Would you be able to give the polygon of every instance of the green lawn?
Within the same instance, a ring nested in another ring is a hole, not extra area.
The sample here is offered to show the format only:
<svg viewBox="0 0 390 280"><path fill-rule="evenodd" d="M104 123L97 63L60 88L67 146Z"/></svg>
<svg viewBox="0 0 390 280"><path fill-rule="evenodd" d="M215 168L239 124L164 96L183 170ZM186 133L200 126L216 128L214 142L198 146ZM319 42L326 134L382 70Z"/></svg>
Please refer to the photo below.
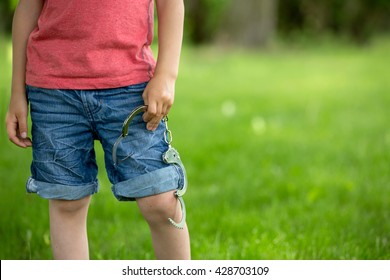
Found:
<svg viewBox="0 0 390 280"><path fill-rule="evenodd" d="M286 45L266 51L235 50L207 47L197 49L188 47L183 50L180 78L177 83L176 100L170 116L170 125L174 138L173 144L180 152L189 176L189 188L185 198L194 259L390 259L390 78L389 73L390 39L378 39L372 45L361 48L346 45L332 44L290 48ZM29 173L31 151L20 149L8 143L4 127L0 127L0 183L0 259L51 259L47 202L34 195L26 195L24 186ZM113 198L104 170L101 151L98 147L101 187L91 204L88 223L91 259L153 259L151 242L147 226L134 203L119 203ZM3 120L9 96L10 62L8 56L8 41L0 40L0 115Z"/></svg>

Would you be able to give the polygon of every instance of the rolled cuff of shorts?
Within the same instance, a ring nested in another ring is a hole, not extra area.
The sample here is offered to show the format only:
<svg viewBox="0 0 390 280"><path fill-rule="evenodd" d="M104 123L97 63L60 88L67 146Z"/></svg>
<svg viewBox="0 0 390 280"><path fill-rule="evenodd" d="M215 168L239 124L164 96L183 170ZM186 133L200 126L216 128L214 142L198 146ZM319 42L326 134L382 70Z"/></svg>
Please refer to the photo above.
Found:
<svg viewBox="0 0 390 280"><path fill-rule="evenodd" d="M28 193L36 193L41 197L47 199L77 200L93 194L98 192L99 186L97 180L89 184L72 186L73 185L67 185L55 184L39 181L36 180L30 177L27 182L26 189Z"/></svg>
<svg viewBox="0 0 390 280"><path fill-rule="evenodd" d="M129 180L123 181L113 185L112 187L112 191L116 198L120 201L124 201L135 200L136 198L140 198L159 194L173 190L179 189L180 174L175 166L170 166L148 173L147 173Z"/></svg>

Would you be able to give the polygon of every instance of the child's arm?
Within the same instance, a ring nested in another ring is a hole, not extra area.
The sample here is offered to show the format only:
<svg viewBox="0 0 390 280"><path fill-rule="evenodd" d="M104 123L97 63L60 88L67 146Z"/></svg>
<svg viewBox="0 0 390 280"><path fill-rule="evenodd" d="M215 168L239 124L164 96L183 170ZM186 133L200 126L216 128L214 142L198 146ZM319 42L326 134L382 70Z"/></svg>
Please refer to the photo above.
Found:
<svg viewBox="0 0 390 280"><path fill-rule="evenodd" d="M158 126L162 118L167 115L174 101L174 93L175 83L178 73L181 48L182 43L184 19L184 7L183 0L156 0L157 13L158 17L158 58L154 76L149 83L144 92L143 96L145 104L148 105L148 109L143 118L147 123L147 130L155 130Z"/></svg>
<svg viewBox="0 0 390 280"><path fill-rule="evenodd" d="M43 0L20 0L16 8L13 21L12 34L13 52L11 98L6 118L6 124L8 136L11 141L18 146L26 148L32 145L31 140L27 137L28 133L27 121L28 109L25 87L26 57L26 48L29 35L37 25L37 21L42 9L43 4Z"/></svg>

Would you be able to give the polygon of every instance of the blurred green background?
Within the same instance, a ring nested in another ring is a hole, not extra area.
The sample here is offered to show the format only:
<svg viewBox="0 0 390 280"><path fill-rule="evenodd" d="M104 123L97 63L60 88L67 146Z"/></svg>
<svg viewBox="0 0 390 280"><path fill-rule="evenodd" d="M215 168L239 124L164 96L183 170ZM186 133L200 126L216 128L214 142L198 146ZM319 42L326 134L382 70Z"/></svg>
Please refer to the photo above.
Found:
<svg viewBox="0 0 390 280"><path fill-rule="evenodd" d="M180 152L189 175L189 190L185 196L193 259L390 259L390 253L390 70L390 0L321 0L317 1L301 0L187 0L185 38L174 107L170 115L170 126L174 136L173 144ZM29 174L31 151L17 148L8 142L4 125L0 129L0 259L51 259L47 202L34 195L26 195L24 186ZM147 226L134 203L118 203L112 195L104 169L101 147L96 143L99 161L101 190L92 200L88 222L91 259L154 259ZM4 120L10 93L11 59L10 22L16 0L0 2L0 117Z"/></svg>

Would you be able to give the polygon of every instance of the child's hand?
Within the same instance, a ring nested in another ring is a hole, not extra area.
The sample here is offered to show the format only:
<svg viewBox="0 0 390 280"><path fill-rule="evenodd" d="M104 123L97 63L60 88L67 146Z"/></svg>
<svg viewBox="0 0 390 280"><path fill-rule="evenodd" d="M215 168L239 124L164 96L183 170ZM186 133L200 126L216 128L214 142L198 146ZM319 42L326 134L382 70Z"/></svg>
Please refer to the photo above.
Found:
<svg viewBox="0 0 390 280"><path fill-rule="evenodd" d="M143 95L144 103L148 106L147 111L143 114L143 119L147 124L147 129L152 131L156 130L162 118L168 114L171 107L174 101L174 97L175 79L170 78L160 74L161 75L155 75L150 81L144 91Z"/></svg>
<svg viewBox="0 0 390 280"><path fill-rule="evenodd" d="M18 146L24 148L31 147L32 143L30 138L28 138L28 127L27 123L28 111L28 106L26 98L20 98L21 96L25 96L25 92L24 94L19 96L19 98L11 98L11 100L8 111L6 115L6 126L9 140Z"/></svg>

